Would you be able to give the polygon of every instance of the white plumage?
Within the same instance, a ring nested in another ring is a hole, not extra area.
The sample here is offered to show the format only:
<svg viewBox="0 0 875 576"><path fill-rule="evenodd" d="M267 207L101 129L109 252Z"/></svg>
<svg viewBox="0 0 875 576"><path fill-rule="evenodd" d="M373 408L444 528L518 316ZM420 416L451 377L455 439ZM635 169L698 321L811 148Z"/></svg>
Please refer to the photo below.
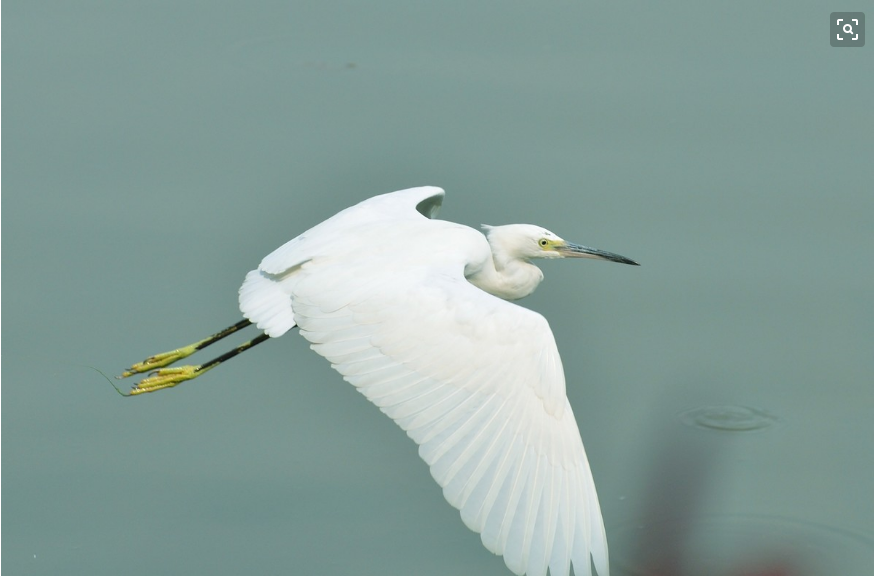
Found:
<svg viewBox="0 0 875 576"><path fill-rule="evenodd" d="M444 196L443 189L423 187L377 196L345 210L304 233L265 257L258 269L248 274L239 294L242 314L274 338L297 325L313 350L325 357L340 374L394 421L419 445L419 452L450 504L459 509L465 525L479 533L486 548L502 556L513 573L568 575L572 562L577 575L591 574L590 558L601 576L608 575L607 541L593 479L571 406L566 397L562 365L550 327L541 315L506 301L532 292L543 277L530 258L576 256L635 263L613 254L571 244L541 228L525 225L488 228L489 239L469 227L432 219Z"/></svg>

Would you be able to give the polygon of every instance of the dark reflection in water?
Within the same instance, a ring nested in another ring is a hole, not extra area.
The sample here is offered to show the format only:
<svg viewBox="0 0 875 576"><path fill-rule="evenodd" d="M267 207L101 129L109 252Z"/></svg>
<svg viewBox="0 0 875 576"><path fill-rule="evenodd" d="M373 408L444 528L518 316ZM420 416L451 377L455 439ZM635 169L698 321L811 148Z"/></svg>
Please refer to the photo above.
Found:
<svg viewBox="0 0 875 576"><path fill-rule="evenodd" d="M705 431L746 432L769 429L779 420L765 411L742 406L714 405L684 411L679 419L691 429L667 418L650 428L650 464L642 478L642 504L637 516L639 520L610 531L614 573L632 576L825 576L835 574L865 574L874 550L871 537L818 524L767 514L715 514L711 511L721 508L719 483L726 480L717 476L717 470L723 470L737 435L709 434ZM738 503L745 508L750 503Z"/></svg>
<svg viewBox="0 0 875 576"><path fill-rule="evenodd" d="M615 562L619 574L634 576L818 576L862 574L873 553L872 542L866 536L826 526L778 517L750 515L728 515L678 519L625 527L616 531L615 548L627 548L635 551Z"/></svg>

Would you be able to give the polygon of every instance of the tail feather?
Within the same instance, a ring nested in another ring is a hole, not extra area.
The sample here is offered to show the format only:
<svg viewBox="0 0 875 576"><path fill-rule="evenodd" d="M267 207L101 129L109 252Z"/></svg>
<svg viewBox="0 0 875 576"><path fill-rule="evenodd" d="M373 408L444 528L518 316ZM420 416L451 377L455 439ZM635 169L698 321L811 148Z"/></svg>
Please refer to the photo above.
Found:
<svg viewBox="0 0 875 576"><path fill-rule="evenodd" d="M260 270L253 270L247 274L244 282L239 291L239 305L244 317L250 320L271 337L280 337L296 325L292 308L290 295L284 291L282 284Z"/></svg>

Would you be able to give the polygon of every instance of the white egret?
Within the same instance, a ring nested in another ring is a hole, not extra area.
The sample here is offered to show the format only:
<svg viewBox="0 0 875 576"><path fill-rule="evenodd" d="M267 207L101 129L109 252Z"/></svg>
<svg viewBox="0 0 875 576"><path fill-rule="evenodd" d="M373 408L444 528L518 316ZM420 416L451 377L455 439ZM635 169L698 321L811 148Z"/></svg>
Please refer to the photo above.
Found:
<svg viewBox="0 0 875 576"><path fill-rule="evenodd" d="M132 394L156 391L189 380L269 337L278 337L297 326L316 352L330 361L333 368L401 427L419 446L419 453L448 500L491 552L502 555L513 573L568 575L572 562L577 575L591 574L590 557L600 576L608 575L608 549L602 517L590 468L565 389L563 369L552 332L543 316L509 302L533 293L544 275L531 261L536 258L593 258L636 265L622 256L570 243L542 228L533 225L485 226L486 235L458 224L433 219L445 195L441 188L419 187L374 197L343 211L298 236L264 258L258 268L248 273L239 293L239 306L246 320L196 344L151 357L125 371L124 377L166 366L252 323L265 334L203 365L159 369L133 387Z"/></svg>

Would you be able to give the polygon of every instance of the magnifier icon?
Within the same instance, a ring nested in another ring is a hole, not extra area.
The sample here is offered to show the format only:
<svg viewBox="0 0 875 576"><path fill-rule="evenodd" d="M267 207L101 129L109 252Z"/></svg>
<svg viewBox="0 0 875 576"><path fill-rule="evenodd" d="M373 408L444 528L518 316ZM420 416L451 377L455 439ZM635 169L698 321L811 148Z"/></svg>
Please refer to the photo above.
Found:
<svg viewBox="0 0 875 576"><path fill-rule="evenodd" d="M834 47L862 47L865 43L865 14L860 12L834 12L830 14L830 45Z"/></svg>

